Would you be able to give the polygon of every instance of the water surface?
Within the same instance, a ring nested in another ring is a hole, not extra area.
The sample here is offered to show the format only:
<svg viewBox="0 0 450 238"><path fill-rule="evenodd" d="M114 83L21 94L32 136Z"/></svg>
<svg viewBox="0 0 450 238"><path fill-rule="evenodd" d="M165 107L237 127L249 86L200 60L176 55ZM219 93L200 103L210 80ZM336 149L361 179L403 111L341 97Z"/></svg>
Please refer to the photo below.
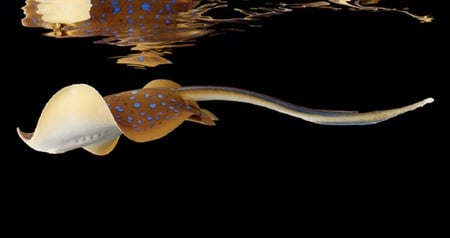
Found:
<svg viewBox="0 0 450 238"><path fill-rule="evenodd" d="M428 23L432 22L433 17L429 15L414 14L414 9L409 10L407 5L385 5L378 0L363 0L295 1L281 2L273 1L204 1L182 0L80 0L59 1L51 0L27 0L23 9L26 16L22 21L23 26L50 29L45 35L51 37L62 38L85 37L100 37L93 42L129 47L131 52L125 56L117 56L117 63L141 67L153 67L163 64L172 63L164 56L170 53L172 48L189 46L195 43L195 39L214 33L223 33L231 31L245 31L250 27L260 27L260 20L271 16L296 12L300 15L303 8L316 8L325 11L336 11L393 12L409 17L413 21Z"/></svg>

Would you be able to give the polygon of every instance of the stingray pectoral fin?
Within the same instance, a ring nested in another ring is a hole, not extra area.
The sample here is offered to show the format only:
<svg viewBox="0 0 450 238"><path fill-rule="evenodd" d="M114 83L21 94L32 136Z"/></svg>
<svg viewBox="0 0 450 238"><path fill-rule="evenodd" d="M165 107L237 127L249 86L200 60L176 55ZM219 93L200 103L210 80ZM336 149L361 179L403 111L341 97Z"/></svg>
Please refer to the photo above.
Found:
<svg viewBox="0 0 450 238"><path fill-rule="evenodd" d="M35 150L50 153L62 153L67 151L110 140L120 135L120 132L106 103L98 92L90 86L85 84L76 84L64 88L55 93L45 106L39 119L34 133L26 133L17 128L18 135L25 143Z"/></svg>
<svg viewBox="0 0 450 238"><path fill-rule="evenodd" d="M83 147L82 148L96 155L100 155L100 156L109 154L115 147L119 141L120 135L110 140L102 141L101 141L97 143L88 145Z"/></svg>

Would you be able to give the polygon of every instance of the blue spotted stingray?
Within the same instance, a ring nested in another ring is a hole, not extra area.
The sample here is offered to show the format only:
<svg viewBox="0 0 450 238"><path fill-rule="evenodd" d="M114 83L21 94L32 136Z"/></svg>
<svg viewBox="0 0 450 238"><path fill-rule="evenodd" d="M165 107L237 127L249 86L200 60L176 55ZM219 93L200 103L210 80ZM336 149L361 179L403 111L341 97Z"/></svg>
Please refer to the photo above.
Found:
<svg viewBox="0 0 450 238"><path fill-rule="evenodd" d="M433 102L432 97L406 106L392 109L366 112L326 110L308 108L290 103L264 94L237 88L217 86L189 86L183 87L169 80L153 80L140 89L131 90L103 97L93 88L85 84L78 84L65 87L52 96L44 108L37 124L35 132L31 133L22 132L18 127L17 131L21 139L32 148L36 150L51 153L61 153L78 148L83 148L97 155L105 155L112 151L116 145L121 134L136 142L146 142L158 139L168 134L187 120L207 125L215 125L217 117L207 110L199 107L196 101L220 100L247 103L263 107L311 122L326 125L365 125L378 123Z"/></svg>

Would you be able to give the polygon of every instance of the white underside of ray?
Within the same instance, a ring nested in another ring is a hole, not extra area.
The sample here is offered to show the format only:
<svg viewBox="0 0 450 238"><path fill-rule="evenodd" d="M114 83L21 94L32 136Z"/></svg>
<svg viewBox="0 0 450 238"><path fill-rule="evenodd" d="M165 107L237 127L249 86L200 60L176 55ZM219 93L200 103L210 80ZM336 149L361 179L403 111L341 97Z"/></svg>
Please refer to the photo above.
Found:
<svg viewBox="0 0 450 238"><path fill-rule="evenodd" d="M35 150L54 154L61 153L74 149L86 147L85 149L97 155L103 155L109 153L114 147L121 133L109 109L101 95L91 86L83 84L76 84L64 88L57 92L47 103L43 110L39 119L34 133L25 133L16 128L21 139L28 145Z"/></svg>

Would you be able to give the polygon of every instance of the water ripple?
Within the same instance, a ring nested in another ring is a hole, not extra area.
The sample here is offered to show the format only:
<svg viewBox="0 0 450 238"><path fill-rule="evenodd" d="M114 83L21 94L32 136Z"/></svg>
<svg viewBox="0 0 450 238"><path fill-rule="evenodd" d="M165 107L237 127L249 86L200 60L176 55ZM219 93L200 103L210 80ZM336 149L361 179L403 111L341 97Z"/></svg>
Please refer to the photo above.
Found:
<svg viewBox="0 0 450 238"><path fill-rule="evenodd" d="M160 0L116 0L112 1L98 0L68 0L64 1L54 0L27 0L23 10L26 16L22 20L22 25L26 27L36 27L52 30L44 35L59 38L88 37L103 37L95 42L119 46L126 46L131 47L131 53L125 56L117 56L117 63L143 68L172 63L164 56L170 53L170 49L189 46L194 44L196 39L214 32L219 33L230 31L244 31L250 27L260 26L258 21L272 16L300 10L306 8L376 12L394 12L405 15L423 23L429 23L434 19L428 15L417 15L410 12L407 6L380 6L380 0L337 0L306 2L302 1L286 1L282 3L275 1L260 1L254 0L230 1Z"/></svg>

